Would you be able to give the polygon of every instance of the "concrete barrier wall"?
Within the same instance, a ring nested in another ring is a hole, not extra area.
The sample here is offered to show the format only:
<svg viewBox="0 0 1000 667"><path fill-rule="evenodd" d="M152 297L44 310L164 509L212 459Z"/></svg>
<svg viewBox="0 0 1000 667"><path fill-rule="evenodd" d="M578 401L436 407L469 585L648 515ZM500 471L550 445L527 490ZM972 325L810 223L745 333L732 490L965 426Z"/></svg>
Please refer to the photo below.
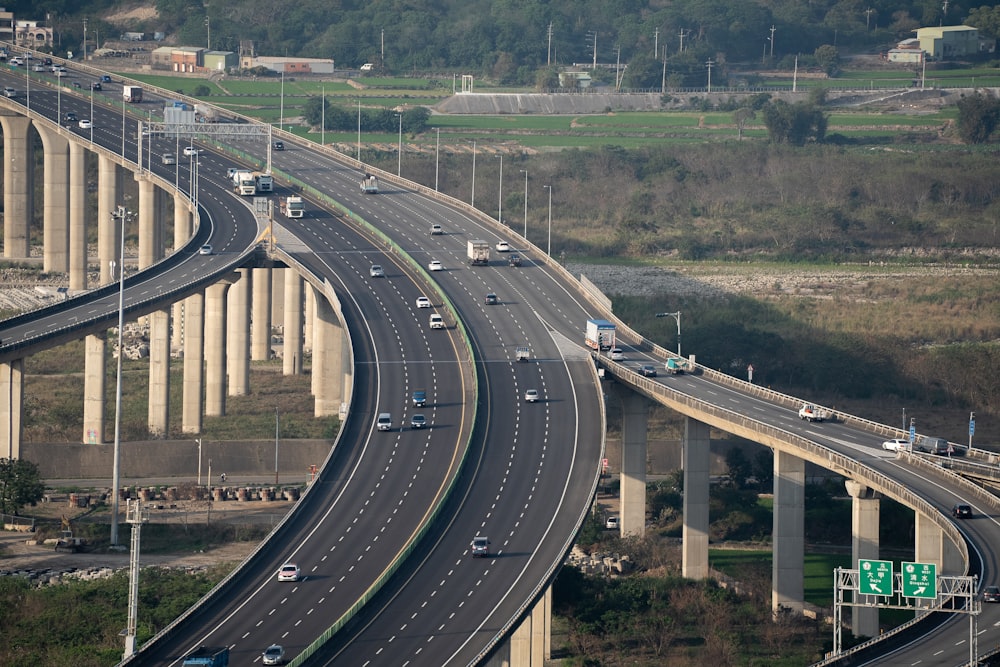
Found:
<svg viewBox="0 0 1000 667"><path fill-rule="evenodd" d="M114 444L47 444L27 443L22 445L22 457L38 464L42 479L110 479L112 475ZM198 444L194 440L129 442L121 444L121 478L195 477L198 473ZM204 439L202 443L202 474L207 475L210 458L214 476L224 471L229 476L273 476L275 460L275 440L221 442ZM332 445L332 440L289 440L279 441L278 468L282 480L301 481L307 478L310 465L322 466Z"/></svg>

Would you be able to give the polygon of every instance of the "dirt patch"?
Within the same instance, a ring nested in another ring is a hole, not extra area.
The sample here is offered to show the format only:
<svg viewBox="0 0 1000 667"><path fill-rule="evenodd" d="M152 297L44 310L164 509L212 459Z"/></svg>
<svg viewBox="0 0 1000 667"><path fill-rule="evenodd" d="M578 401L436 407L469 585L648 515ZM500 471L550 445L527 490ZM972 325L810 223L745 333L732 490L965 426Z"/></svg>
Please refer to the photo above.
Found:
<svg viewBox="0 0 1000 667"><path fill-rule="evenodd" d="M137 5L122 9L116 12L107 15L103 18L110 23L115 24L132 24L158 18L158 13L154 5Z"/></svg>

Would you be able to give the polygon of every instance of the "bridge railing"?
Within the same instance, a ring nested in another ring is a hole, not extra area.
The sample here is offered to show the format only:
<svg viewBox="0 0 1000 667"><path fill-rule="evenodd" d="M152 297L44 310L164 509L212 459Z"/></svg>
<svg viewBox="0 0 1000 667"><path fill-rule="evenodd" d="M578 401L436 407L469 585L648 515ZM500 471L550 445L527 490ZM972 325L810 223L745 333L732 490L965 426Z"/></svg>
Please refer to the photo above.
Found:
<svg viewBox="0 0 1000 667"><path fill-rule="evenodd" d="M859 481L925 515L936 524L959 551L963 562L963 573L968 571L970 561L966 542L956 527L935 507L904 485L873 469L841 453L786 430L713 404L642 376L624 365L601 356L600 363L620 378L649 397L684 414L726 431L755 441L775 449L795 455L854 480Z"/></svg>

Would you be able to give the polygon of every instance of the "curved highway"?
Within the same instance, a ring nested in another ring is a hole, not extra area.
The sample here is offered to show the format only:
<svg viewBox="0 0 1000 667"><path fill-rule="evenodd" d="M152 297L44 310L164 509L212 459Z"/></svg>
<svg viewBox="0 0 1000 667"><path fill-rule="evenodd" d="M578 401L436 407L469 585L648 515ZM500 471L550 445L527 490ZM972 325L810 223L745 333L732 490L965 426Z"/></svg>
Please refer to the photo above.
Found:
<svg viewBox="0 0 1000 667"><path fill-rule="evenodd" d="M289 140L288 150L274 154L275 168L334 198L396 243L377 247L363 234L311 206L308 218L283 221L283 247L340 295L355 347L355 407L320 482L338 493L309 493L299 511L237 581L225 585L215 603L185 621L156 651L161 657L176 656L199 644L232 644L236 661L250 661L271 641L286 644L293 656L338 616L326 607L334 600L351 601L362 595L395 552L378 555L386 541L398 549L414 532L461 455L463 402L470 399L467 378L449 368L463 365L455 317L467 327L472 341L479 387L475 433L452 499L405 567L350 625L312 659L312 664L476 664L536 600L560 564L591 499L600 462L603 427L600 397L595 391L593 362L580 344L585 319L602 314L556 269L530 260L522 267L464 265L465 243L471 237L497 241L502 233L478 217L401 186L384 186L381 195L364 197L357 191L358 169ZM972 546L973 564L988 584L997 580L997 561L990 546L1000 539L993 505L969 499L967 486L944 473L928 472L880 452L881 436L842 424L802 424L791 410L702 376L678 376L659 379L678 391L803 436L893 478L945 511L959 498L972 503L978 518L960 525ZM913 664L932 655L935 665L963 664L968 648L954 618L924 640L879 660L879 664ZM426 409L433 428L423 431L372 432L374 412L388 408L398 420L408 420L408 390L426 386L434 404ZM454 304L447 331L427 331L424 309L415 309L415 298L425 292L443 310L439 295ZM279 585L273 578L275 563L294 557L307 577L299 583ZM983 644L996 645L1000 610L985 609L980 622ZM447 270L424 275L405 261L380 254L403 250L423 266L435 258ZM468 547L473 535L490 536L491 557L473 560ZM221 182L226 160L205 156L202 174ZM370 279L366 271L375 258L388 268L386 279ZM515 363L513 348L529 342L534 360ZM527 405L521 398L529 387L541 391L542 401ZM497 293L502 303L486 306L483 298L487 291ZM626 366L639 363L644 352L632 348ZM444 236L428 235L432 222L444 225ZM431 274L441 293L435 295L425 283ZM236 198L218 192L224 208ZM431 468L440 470L430 484L425 476Z"/></svg>

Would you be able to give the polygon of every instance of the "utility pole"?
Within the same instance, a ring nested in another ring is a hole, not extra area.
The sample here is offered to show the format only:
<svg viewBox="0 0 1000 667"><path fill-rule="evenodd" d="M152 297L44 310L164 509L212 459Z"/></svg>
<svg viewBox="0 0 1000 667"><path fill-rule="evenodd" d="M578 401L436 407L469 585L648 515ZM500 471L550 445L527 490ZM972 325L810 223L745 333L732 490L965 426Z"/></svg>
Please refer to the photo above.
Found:
<svg viewBox="0 0 1000 667"><path fill-rule="evenodd" d="M774 48L774 34L776 30L775 26L773 24L770 30L770 57L773 58Z"/></svg>
<svg viewBox="0 0 1000 667"><path fill-rule="evenodd" d="M711 74L712 66L715 64L710 58L706 63L708 73L707 86L707 92L711 94Z"/></svg>
<svg viewBox="0 0 1000 667"><path fill-rule="evenodd" d="M597 40L598 34L596 30L593 34L593 63L592 67L596 70L597 62Z"/></svg>
<svg viewBox="0 0 1000 667"><path fill-rule="evenodd" d="M874 10L869 6L864 12L866 15L866 33L870 28L870 17Z"/></svg>
<svg viewBox="0 0 1000 667"><path fill-rule="evenodd" d="M682 27L679 32L680 44L679 53L683 53L684 49L684 44L683 44L686 32Z"/></svg>
<svg viewBox="0 0 1000 667"><path fill-rule="evenodd" d="M83 20L83 62L86 62L87 58L87 29L88 19L85 17Z"/></svg>
<svg viewBox="0 0 1000 667"><path fill-rule="evenodd" d="M658 44L658 34L659 30L657 27L654 31L654 59L659 55Z"/></svg>
<svg viewBox="0 0 1000 667"><path fill-rule="evenodd" d="M552 26L552 22L548 23L547 36L547 66L551 65L552 39L553 30Z"/></svg>
<svg viewBox="0 0 1000 667"><path fill-rule="evenodd" d="M616 68L615 72L616 76L616 84L615 91L616 93L620 92L621 81L622 79L620 61L620 52L621 48L620 45L616 45Z"/></svg>

